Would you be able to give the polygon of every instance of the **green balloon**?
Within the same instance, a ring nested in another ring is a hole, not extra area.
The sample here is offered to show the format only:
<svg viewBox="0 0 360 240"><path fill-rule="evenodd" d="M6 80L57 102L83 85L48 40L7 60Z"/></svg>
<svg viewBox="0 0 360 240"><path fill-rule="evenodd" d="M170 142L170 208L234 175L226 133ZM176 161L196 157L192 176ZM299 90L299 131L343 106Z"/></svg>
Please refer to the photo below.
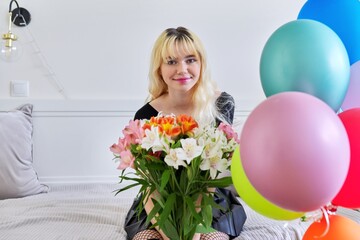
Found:
<svg viewBox="0 0 360 240"><path fill-rule="evenodd" d="M282 208L270 202L261 195L252 185L248 179L243 168L241 161L239 147L234 152L232 159L231 168L231 174L234 186L239 195L244 202L251 208L258 213L269 218L277 220L293 220L304 216L304 212L295 212L288 210Z"/></svg>

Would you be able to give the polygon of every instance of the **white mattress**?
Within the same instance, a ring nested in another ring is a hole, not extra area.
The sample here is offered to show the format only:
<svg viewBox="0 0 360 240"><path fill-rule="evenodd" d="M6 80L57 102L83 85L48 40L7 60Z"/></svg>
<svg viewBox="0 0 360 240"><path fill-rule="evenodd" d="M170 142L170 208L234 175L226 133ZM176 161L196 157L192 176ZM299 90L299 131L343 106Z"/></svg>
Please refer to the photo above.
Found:
<svg viewBox="0 0 360 240"><path fill-rule="evenodd" d="M85 240L89 239L100 240L112 240L110 239L122 240L126 240L126 234L123 228L124 220L127 212L131 205L136 193L136 189L129 190L116 196L113 191L120 187L116 184L109 184L101 183L91 184L54 184L50 185L50 193L43 194L17 199L0 200L0 240L11 240ZM304 223L297 220L289 222L272 220L262 216L253 211L243 203L248 217L244 230L236 240L246 240L263 239L280 240L284 239L289 240L301 240L302 235L306 230L310 222ZM340 209L339 213L360 223L360 213L349 209Z"/></svg>

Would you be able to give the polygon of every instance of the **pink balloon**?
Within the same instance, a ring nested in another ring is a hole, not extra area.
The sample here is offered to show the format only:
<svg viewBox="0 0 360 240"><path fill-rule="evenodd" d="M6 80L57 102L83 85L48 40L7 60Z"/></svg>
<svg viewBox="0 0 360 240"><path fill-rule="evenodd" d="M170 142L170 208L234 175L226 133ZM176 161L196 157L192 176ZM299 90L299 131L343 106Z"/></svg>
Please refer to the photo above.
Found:
<svg viewBox="0 0 360 240"><path fill-rule="evenodd" d="M330 107L318 98L302 92L284 92L271 96L256 107L250 114L245 123L240 137L241 157L244 169L249 180L262 196L278 206L290 210L300 212L314 211L327 204L333 199L340 190L348 173L350 158L350 148L347 133L340 119Z"/></svg>
<svg viewBox="0 0 360 240"><path fill-rule="evenodd" d="M352 108L360 107L360 61L358 61L351 65L350 70L350 80L348 89L344 100L342 104L342 110L346 110Z"/></svg>

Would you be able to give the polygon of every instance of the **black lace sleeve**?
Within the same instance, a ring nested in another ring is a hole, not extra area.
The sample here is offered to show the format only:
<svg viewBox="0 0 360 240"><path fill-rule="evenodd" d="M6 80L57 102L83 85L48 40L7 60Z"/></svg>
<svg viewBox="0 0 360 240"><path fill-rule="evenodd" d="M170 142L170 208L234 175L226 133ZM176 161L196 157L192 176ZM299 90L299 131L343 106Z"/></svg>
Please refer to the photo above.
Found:
<svg viewBox="0 0 360 240"><path fill-rule="evenodd" d="M229 94L223 91L216 101L216 105L218 109L218 110L224 119L225 120L230 124L234 123L233 122L235 107L235 102L233 97ZM219 124L221 120L217 119L217 123Z"/></svg>

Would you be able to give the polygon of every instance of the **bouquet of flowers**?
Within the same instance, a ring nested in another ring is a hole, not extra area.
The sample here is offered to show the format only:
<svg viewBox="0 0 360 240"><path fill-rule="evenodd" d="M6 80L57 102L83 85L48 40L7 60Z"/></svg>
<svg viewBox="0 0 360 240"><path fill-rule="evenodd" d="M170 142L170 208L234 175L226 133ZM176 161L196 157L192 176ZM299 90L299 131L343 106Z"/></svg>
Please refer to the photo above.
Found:
<svg viewBox="0 0 360 240"><path fill-rule="evenodd" d="M179 240L191 240L196 232L203 233L214 231L211 227L212 217L212 207L220 207L213 201L214 188L228 186L233 182L230 176L218 178L220 173L230 169L232 154L239 142L238 136L231 126L223 123L218 126L200 126L192 117L185 115L160 115L149 120L130 120L129 124L122 131L123 137L119 139L117 144L113 144L110 148L119 164L117 168L121 170L120 181L130 180L135 182L118 190L116 194L133 187L140 186L139 196L141 200L137 210L140 214L144 207L144 202L152 201L154 205L153 209L148 215L146 220L149 224L153 218L154 226L162 230L170 239ZM124 171L130 167L135 171Z"/></svg>

